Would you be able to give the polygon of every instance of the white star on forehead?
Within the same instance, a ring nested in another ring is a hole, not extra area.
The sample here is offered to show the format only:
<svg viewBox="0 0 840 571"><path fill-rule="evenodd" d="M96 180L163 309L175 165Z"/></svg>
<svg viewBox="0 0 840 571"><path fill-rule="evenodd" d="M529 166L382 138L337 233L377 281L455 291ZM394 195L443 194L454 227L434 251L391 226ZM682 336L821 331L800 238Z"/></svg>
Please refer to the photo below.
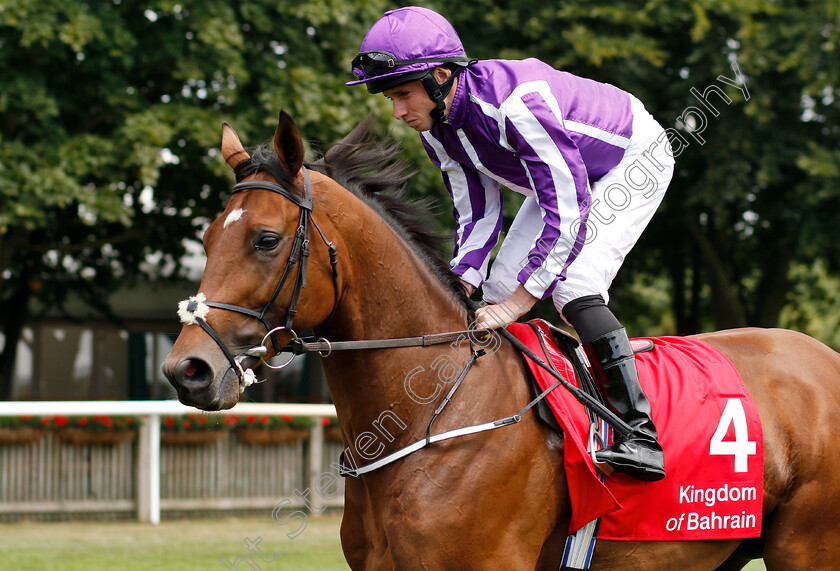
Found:
<svg viewBox="0 0 840 571"><path fill-rule="evenodd" d="M226 228L231 224L236 221L240 219L245 212L244 209L239 208L234 210L229 214L225 220L223 227Z"/></svg>

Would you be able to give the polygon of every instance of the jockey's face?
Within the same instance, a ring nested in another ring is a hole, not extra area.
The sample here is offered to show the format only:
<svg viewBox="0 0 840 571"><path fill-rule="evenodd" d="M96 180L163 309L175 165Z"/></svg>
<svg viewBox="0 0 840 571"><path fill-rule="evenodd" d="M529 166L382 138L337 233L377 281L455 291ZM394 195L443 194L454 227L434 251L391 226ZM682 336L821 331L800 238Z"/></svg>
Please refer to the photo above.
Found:
<svg viewBox="0 0 840 571"><path fill-rule="evenodd" d="M436 106L427 93L420 80L416 80L398 86L384 92L385 97L392 101L394 117L399 120L403 120L410 127L419 132L430 130L434 124L431 115ZM434 70L435 77L440 84L451 75L451 71L443 67L439 67ZM455 92L454 84L444 102L446 106L446 113L447 117Z"/></svg>

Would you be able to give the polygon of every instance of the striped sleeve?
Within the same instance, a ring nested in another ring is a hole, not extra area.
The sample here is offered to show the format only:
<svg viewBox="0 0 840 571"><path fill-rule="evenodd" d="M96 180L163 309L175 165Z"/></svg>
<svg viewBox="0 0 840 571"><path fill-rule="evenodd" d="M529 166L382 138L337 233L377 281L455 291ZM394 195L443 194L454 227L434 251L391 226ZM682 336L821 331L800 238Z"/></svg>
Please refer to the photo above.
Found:
<svg viewBox="0 0 840 571"><path fill-rule="evenodd" d="M498 240L502 225L502 196L499 185L496 181L478 171L456 161L450 157L441 143L428 132L422 132L422 141L431 160L442 172L444 182L453 200L453 212L456 223L456 231L454 248L450 266L453 272L478 289L486 278L490 255Z"/></svg>
<svg viewBox="0 0 840 571"><path fill-rule="evenodd" d="M586 168L577 146L565 130L562 115L557 101L546 83L539 81L520 85L502 106L507 143L522 163L541 211L542 225L538 230L527 259L521 261L522 269L518 275L518 281L535 297L544 298L549 296L559 280L564 279L567 267L575 260L585 240L591 192Z"/></svg>

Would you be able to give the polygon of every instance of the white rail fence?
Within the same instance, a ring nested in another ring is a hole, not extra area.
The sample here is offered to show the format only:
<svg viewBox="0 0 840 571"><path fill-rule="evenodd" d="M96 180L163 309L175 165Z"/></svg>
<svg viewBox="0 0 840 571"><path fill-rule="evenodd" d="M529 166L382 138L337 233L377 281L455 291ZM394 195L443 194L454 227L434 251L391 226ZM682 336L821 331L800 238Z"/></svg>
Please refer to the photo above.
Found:
<svg viewBox="0 0 840 571"><path fill-rule="evenodd" d="M215 444L207 446L161 446L161 417L194 414L197 410L174 401L58 401L24 402L0 402L0 416L82 416L99 415L144 417L137 441L111 446L74 447L60 444L52 433L36 444L0 446L0 514L83 512L136 512L139 521L159 524L162 509L175 511L232 509L337 507L343 505L343 483L337 475L336 464L341 448L340 444L325 442L322 419L336 416L333 405L256 403L239 403L232 409L215 414L256 415L308 417L315 419L307 440L282 445L250 446L239 443L232 432Z"/></svg>

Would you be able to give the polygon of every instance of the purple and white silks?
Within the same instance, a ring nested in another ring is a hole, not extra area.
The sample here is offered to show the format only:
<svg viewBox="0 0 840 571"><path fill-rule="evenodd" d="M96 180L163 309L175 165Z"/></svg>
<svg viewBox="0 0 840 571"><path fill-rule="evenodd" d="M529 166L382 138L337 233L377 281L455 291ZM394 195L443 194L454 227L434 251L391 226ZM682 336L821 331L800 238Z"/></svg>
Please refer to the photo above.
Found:
<svg viewBox="0 0 840 571"><path fill-rule="evenodd" d="M460 73L448 123L422 133L423 143L432 161L442 170L444 181L453 199L458 231L451 266L454 272L476 287L485 281L490 254L497 242L502 226L502 197L499 184L536 200L541 215L526 257L521 260L517 281L539 299L549 296L585 244L592 197L591 186L620 163L632 141L634 118L630 95L613 86L558 71L535 59L518 61L490 60L477 62Z"/></svg>

